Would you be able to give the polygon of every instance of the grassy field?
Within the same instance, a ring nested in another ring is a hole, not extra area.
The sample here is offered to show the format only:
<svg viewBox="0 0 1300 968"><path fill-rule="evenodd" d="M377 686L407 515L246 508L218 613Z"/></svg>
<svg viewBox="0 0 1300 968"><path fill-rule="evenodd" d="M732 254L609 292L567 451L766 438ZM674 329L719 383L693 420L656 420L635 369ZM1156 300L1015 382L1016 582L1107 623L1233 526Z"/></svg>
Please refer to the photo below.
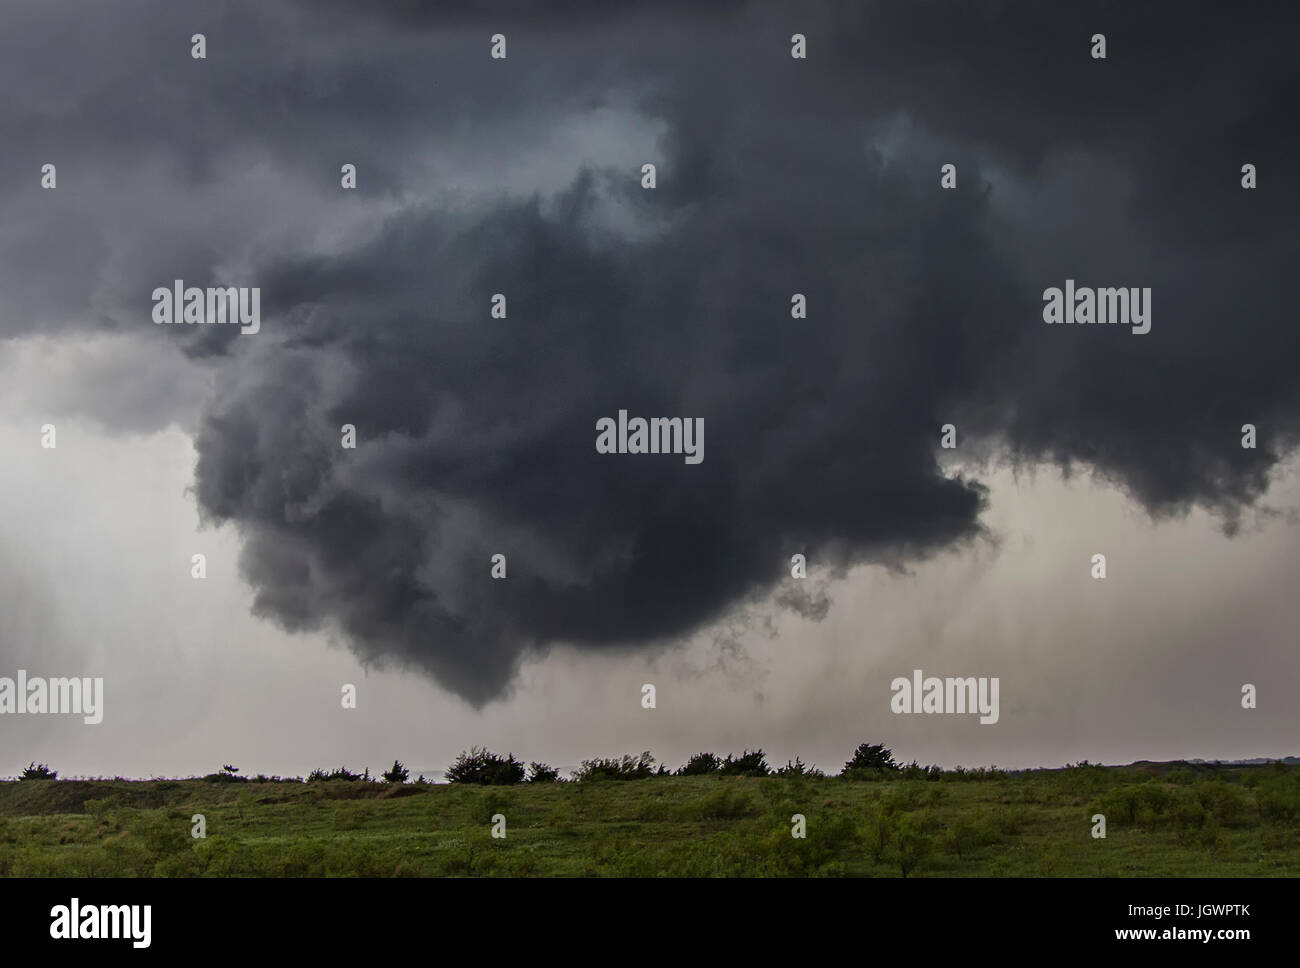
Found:
<svg viewBox="0 0 1300 968"><path fill-rule="evenodd" d="M565 782L498 787L352 782L209 782L202 780L29 780L0 783L0 873L9 876L798 876L1293 876L1300 873L1300 768L1286 766L1222 767L1155 764L1130 767L1085 766L1018 773L947 773L936 779L891 777L878 780L667 776L631 781ZM806 816L807 838L791 837L793 813ZM206 839L191 837L193 814L205 815ZM1106 839L1091 836L1095 813L1106 815ZM492 817L506 817L506 838L492 838Z"/></svg>

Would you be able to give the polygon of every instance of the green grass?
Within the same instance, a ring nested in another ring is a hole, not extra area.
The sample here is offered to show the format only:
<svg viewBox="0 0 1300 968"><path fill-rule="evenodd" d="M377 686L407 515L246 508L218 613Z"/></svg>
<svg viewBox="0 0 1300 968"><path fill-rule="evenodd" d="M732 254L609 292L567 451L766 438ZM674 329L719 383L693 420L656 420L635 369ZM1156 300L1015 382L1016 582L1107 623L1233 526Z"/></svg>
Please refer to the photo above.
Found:
<svg viewBox="0 0 1300 968"><path fill-rule="evenodd" d="M873 780L693 777L492 787L355 783L40 780L0 783L0 874L11 876L814 876L1002 876L1294 876L1300 872L1300 768L1279 766L1235 767L1152 766L1117 768L1085 766L1056 770ZM206 815L207 839L191 838L191 816ZM1091 837L1093 813L1107 815L1107 838ZM807 838L791 837L791 814L806 816ZM506 816L507 838L491 837L491 816Z"/></svg>

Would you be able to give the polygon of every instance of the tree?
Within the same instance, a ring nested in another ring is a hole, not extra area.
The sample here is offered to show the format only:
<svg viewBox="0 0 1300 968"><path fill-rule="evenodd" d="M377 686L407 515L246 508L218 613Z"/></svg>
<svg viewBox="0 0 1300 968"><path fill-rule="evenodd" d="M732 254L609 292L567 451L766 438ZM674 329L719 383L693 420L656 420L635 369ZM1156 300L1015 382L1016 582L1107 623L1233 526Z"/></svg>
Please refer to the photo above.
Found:
<svg viewBox="0 0 1300 968"><path fill-rule="evenodd" d="M19 778L21 780L45 779L52 780L57 779L57 772L50 770L47 764L37 764L33 761L27 768L25 768Z"/></svg>
<svg viewBox="0 0 1300 968"><path fill-rule="evenodd" d="M583 761L579 769L573 773L574 779L580 782L596 780L636 780L648 778L655 775L655 759L648 750L636 756L625 755L620 758L596 758Z"/></svg>
<svg viewBox="0 0 1300 968"><path fill-rule="evenodd" d="M473 746L469 751L462 751L446 772L446 779L453 783L471 783L483 785L510 785L523 782L525 778L525 768L523 763L508 753L506 757Z"/></svg>
<svg viewBox="0 0 1300 968"><path fill-rule="evenodd" d="M862 743L857 748L852 758L845 765L841 775L846 775L855 770L896 771L900 768L894 759L892 752L881 744L874 744Z"/></svg>
<svg viewBox="0 0 1300 968"><path fill-rule="evenodd" d="M383 780L390 783L405 783L409 777L409 772L400 761L395 759L393 766L390 770L382 774Z"/></svg>
<svg viewBox="0 0 1300 968"><path fill-rule="evenodd" d="M313 770L307 778L307 782L334 781L342 780L351 782L363 780L363 776L350 771L343 766L330 772L320 769Z"/></svg>
<svg viewBox="0 0 1300 968"><path fill-rule="evenodd" d="M708 752L701 752L691 756L685 764L677 770L677 775L682 776L708 775L719 771L721 764L720 758L715 754Z"/></svg>
<svg viewBox="0 0 1300 968"><path fill-rule="evenodd" d="M530 763L528 781L530 783L558 782L559 777L559 771L547 764L534 761Z"/></svg>
<svg viewBox="0 0 1300 968"><path fill-rule="evenodd" d="M895 857L903 878L907 878L930 854L932 847L930 840L921 827L920 823L913 816L906 816L899 823L895 833Z"/></svg>
<svg viewBox="0 0 1300 968"><path fill-rule="evenodd" d="M799 777L820 778L824 777L824 773L814 765L804 764L800 757L796 757L794 761L787 761L787 765L774 771L775 775L785 778L792 777Z"/></svg>
<svg viewBox="0 0 1300 968"><path fill-rule="evenodd" d="M770 771L765 759L765 755L762 748L754 751L746 750L740 757L729 754L721 763L719 767L719 773L730 776L737 775L755 777L767 776Z"/></svg>

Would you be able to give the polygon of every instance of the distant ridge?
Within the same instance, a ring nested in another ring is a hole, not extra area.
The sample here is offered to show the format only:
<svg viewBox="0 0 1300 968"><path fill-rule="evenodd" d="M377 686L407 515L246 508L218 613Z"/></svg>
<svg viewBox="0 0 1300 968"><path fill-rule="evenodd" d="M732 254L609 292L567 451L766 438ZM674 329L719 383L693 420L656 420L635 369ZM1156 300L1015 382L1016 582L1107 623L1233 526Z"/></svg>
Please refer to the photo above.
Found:
<svg viewBox="0 0 1300 968"><path fill-rule="evenodd" d="M1226 767L1267 765L1273 763L1279 763L1290 766L1300 766L1300 757L1294 756L1288 756L1279 758L1259 757L1255 758L1231 760L1207 760L1199 758L1169 761L1157 761L1141 760L1128 764L1129 768L1166 769L1181 766Z"/></svg>
<svg viewBox="0 0 1300 968"><path fill-rule="evenodd" d="M1196 764L1223 765L1229 766L1240 765L1265 765L1270 763L1279 762L1288 765L1300 765L1300 757L1293 756L1278 758L1256 758L1224 761L1220 760L1211 760L1193 759L1185 762Z"/></svg>

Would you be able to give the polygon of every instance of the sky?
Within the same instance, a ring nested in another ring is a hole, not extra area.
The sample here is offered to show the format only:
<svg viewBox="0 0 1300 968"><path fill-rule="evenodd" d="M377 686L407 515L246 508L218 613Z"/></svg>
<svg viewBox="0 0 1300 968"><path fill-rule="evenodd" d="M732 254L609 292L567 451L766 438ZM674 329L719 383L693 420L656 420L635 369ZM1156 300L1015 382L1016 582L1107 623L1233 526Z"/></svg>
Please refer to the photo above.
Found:
<svg viewBox="0 0 1300 968"><path fill-rule="evenodd" d="M105 718L0 714L0 776L43 761L67 775L192 775L233 763L246 773L294 775L342 764L437 774L472 744L562 766L649 749L673 767L695 752L755 749L837 770L859 742L886 742L904 762L1012 766L1297 755L1300 667L1293 629L1300 387L1288 284L1296 261L1295 109L1300 82L1280 5L979 3L566 3L478 2L36 3L6 3L0 52L0 495L0 676L103 676ZM893 713L891 682L914 672L999 679L999 718ZM154 289L187 286L258 287L261 329L154 324ZM1045 325L1044 292L1065 285L1150 289L1151 328ZM596 423L619 412L703 420L705 458L598 452Z"/></svg>

